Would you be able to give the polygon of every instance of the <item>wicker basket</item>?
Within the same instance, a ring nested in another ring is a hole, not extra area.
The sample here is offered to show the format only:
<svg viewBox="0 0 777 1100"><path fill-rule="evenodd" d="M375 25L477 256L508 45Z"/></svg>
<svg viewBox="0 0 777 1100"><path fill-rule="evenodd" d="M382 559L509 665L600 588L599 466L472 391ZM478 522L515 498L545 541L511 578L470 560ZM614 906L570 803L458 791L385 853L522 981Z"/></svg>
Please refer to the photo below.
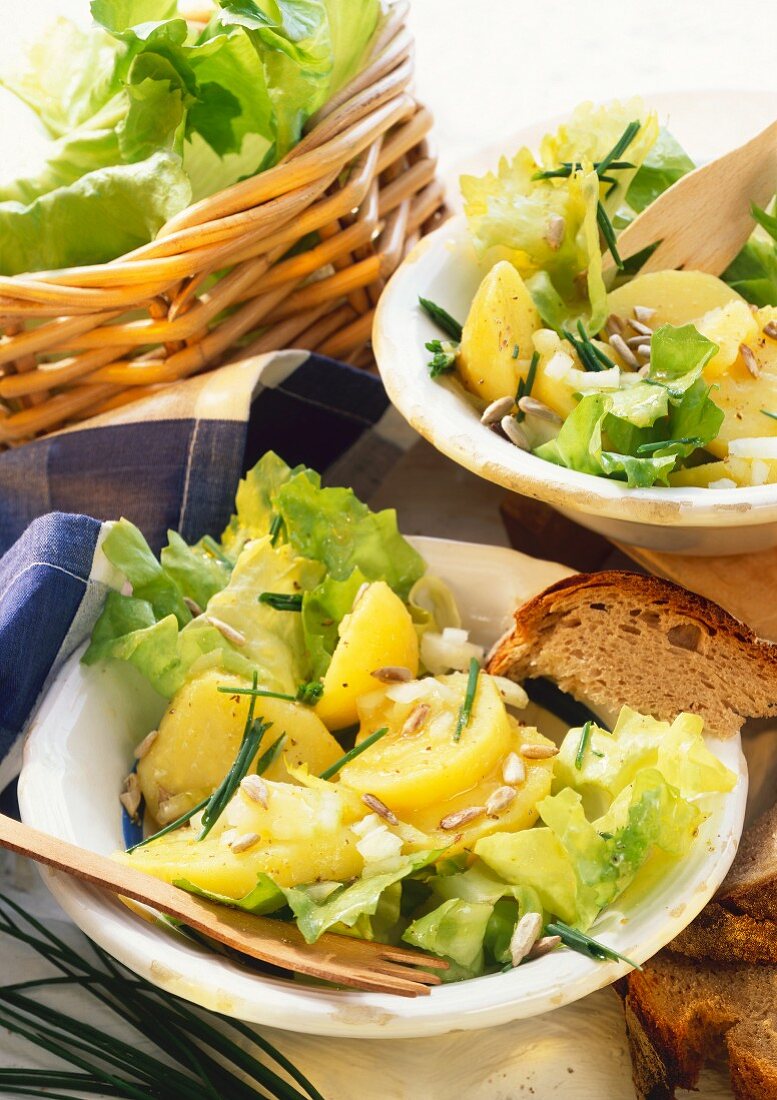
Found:
<svg viewBox="0 0 777 1100"><path fill-rule="evenodd" d="M234 358L291 346L314 349L364 367L372 364L369 342L374 306L386 280L418 238L442 216L443 194L425 139L433 119L407 92L413 75L412 39L405 25L407 4L394 5L362 71L310 121L305 137L276 167L193 205L167 223L153 242L109 263L0 279L0 446L12 445L147 395L154 390ZM313 248L288 255L298 241L315 231L318 241Z"/></svg>

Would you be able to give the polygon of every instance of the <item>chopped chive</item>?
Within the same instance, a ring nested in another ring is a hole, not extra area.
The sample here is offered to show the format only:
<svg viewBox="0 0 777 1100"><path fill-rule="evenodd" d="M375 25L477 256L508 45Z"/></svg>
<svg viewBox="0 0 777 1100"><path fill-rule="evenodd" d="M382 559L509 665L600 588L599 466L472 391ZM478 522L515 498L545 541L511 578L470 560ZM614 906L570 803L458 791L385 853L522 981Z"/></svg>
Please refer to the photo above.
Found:
<svg viewBox="0 0 777 1100"><path fill-rule="evenodd" d="M626 149L631 143L639 131L641 123L636 120L629 123L626 127L622 135L610 151L596 166L597 173L604 172L615 166L615 162L621 158Z"/></svg>
<svg viewBox="0 0 777 1100"><path fill-rule="evenodd" d="M583 342L584 342L589 353L596 357L605 369L612 369L616 365L593 341L587 332L583 323L579 320L577 326Z"/></svg>
<svg viewBox="0 0 777 1100"><path fill-rule="evenodd" d="M591 734L592 723L589 719L583 726L579 743L575 758L575 768L581 771L586 750Z"/></svg>
<svg viewBox="0 0 777 1100"><path fill-rule="evenodd" d="M251 761L258 750L263 736L272 723L263 723L262 719L254 721L256 695L252 694L250 700L240 747L234 763L227 774L208 800L203 813L202 828L197 839L201 841L207 836L248 771ZM254 670L252 686L253 690L257 691L258 675Z"/></svg>
<svg viewBox="0 0 777 1100"><path fill-rule="evenodd" d="M512 356L513 359L517 359L519 355L519 346L516 342L513 347Z"/></svg>
<svg viewBox="0 0 777 1100"><path fill-rule="evenodd" d="M366 749L370 747L389 732L389 727L383 727L370 735L346 753L338 760L331 765L320 774L319 778L326 780L330 779L348 763L363 753Z"/></svg>
<svg viewBox="0 0 777 1100"><path fill-rule="evenodd" d="M172 822L168 824L158 831L128 848L126 852L131 853L157 839L169 834L185 824L197 813L205 808L210 800L210 795L205 798Z"/></svg>
<svg viewBox="0 0 777 1100"><path fill-rule="evenodd" d="M284 693L275 692L270 690L259 688L243 688L226 685L218 685L216 690L220 693L235 695L246 695L256 698L274 698L292 702L297 701L297 696Z"/></svg>
<svg viewBox="0 0 777 1100"><path fill-rule="evenodd" d="M432 357L427 364L431 378L435 378L444 373L452 371L455 367L460 348L459 344L444 340L435 339L426 343L425 348L432 353Z"/></svg>
<svg viewBox="0 0 777 1100"><path fill-rule="evenodd" d="M624 961L639 971L643 968L625 956L610 948L582 932L567 925L563 921L558 920L545 926L545 935L558 935L566 946L593 959L613 961Z"/></svg>
<svg viewBox="0 0 777 1100"><path fill-rule="evenodd" d="M258 775L263 775L274 762L277 758L281 751L286 738L286 734L284 731L258 759L255 770Z"/></svg>
<svg viewBox="0 0 777 1100"><path fill-rule="evenodd" d="M269 532L271 539L271 545L275 546L283 523L282 515L276 514L273 518L270 527Z"/></svg>
<svg viewBox="0 0 777 1100"><path fill-rule="evenodd" d="M591 752L592 755L597 757L601 759L605 757L605 753L592 749Z"/></svg>
<svg viewBox="0 0 777 1100"><path fill-rule="evenodd" d="M213 557L220 561L231 569L234 567L233 561L227 557L215 539L206 534L201 540L203 548Z"/></svg>
<svg viewBox="0 0 777 1100"><path fill-rule="evenodd" d="M462 336L463 326L443 308L425 297L419 297L419 303L423 310L438 327L455 341L460 342Z"/></svg>
<svg viewBox="0 0 777 1100"><path fill-rule="evenodd" d="M320 699L323 693L323 684L319 681L309 681L300 685L295 697L296 701L312 706L316 704Z"/></svg>
<svg viewBox="0 0 777 1100"><path fill-rule="evenodd" d="M538 352L535 351L532 356L526 379L520 378L515 399L517 405L521 397L530 395L533 386L540 357ZM515 415L516 421L520 423L525 417L525 413L519 408Z"/></svg>
<svg viewBox="0 0 777 1100"><path fill-rule="evenodd" d="M625 266L617 248L616 237L615 231L609 216L602 203L598 201L597 208L597 223L614 262L618 268L622 269Z"/></svg>
<svg viewBox="0 0 777 1100"><path fill-rule="evenodd" d="M470 720L475 696L480 668L477 659L473 657L470 661L469 672L464 701L460 709L453 739L455 743L459 741Z"/></svg>
<svg viewBox="0 0 777 1100"><path fill-rule="evenodd" d="M678 444L699 447L703 446L703 441L700 437L690 436L642 444L636 448L636 452L637 456L650 455L662 449Z"/></svg>
<svg viewBox="0 0 777 1100"><path fill-rule="evenodd" d="M263 592L258 596L258 601L280 611L301 611L303 598L301 594L289 594L269 592Z"/></svg>
<svg viewBox="0 0 777 1100"><path fill-rule="evenodd" d="M766 416L772 419L777 420L777 413L772 412L765 409L760 409L761 413Z"/></svg>
<svg viewBox="0 0 777 1100"><path fill-rule="evenodd" d="M584 370L592 372L597 372L604 369L597 356L594 354L590 340L583 341L574 336L574 334L567 329L562 327L562 334L572 345L579 357Z"/></svg>

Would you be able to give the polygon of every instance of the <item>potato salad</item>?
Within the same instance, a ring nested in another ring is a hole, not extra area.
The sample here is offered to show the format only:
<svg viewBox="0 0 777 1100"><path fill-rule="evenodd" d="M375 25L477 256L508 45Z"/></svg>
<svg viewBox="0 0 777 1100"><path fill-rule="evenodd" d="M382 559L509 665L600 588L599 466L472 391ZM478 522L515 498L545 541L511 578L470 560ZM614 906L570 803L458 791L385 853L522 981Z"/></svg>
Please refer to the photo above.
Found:
<svg viewBox="0 0 777 1100"><path fill-rule="evenodd" d="M415 945L447 960L446 980L469 978L521 965L557 949L572 948L595 958L618 957L587 933L599 915L644 869L687 854L715 796L732 788L736 777L705 748L701 719L683 713L670 726L624 708L612 730L577 703L581 723L570 728L537 702L534 689L485 672L483 648L463 628L453 595L399 532L394 511L373 512L348 489L322 487L317 474L268 453L239 485L234 516L219 539L207 536L191 546L173 532L157 560L138 529L125 520L113 524L102 549L123 580L122 589L110 592L83 660L131 663L167 702L156 729L144 731L121 795L124 814L135 821L136 838L117 858L209 900L296 923L309 943L328 931L374 940Z"/></svg>
<svg viewBox="0 0 777 1100"><path fill-rule="evenodd" d="M777 482L777 216L753 205L754 233L740 254L720 276L694 270L640 271L652 247L624 262L618 252L618 233L662 193L695 165L640 100L605 107L581 106L555 134L546 135L537 154L525 147L483 177L462 176L461 189L469 230L484 273L462 325L440 304L421 298L421 305L440 330L440 338L429 341L431 375L457 378L478 410L483 424L523 451L578 472L622 481L631 488L678 485L726 489Z"/></svg>

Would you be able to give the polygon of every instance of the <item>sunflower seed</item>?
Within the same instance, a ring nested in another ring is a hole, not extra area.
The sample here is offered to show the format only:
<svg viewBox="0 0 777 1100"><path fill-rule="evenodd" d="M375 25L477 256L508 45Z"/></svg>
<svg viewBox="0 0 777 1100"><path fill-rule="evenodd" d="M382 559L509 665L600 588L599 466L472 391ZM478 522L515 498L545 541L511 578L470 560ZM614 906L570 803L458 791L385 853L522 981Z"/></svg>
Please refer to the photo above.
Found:
<svg viewBox="0 0 777 1100"><path fill-rule="evenodd" d="M485 808L487 816L495 817L515 799L517 793L513 786L501 786L494 791L487 800Z"/></svg>
<svg viewBox="0 0 777 1100"><path fill-rule="evenodd" d="M642 358L649 359L651 354L651 345L648 343L644 343L636 346L635 352L637 356Z"/></svg>
<svg viewBox="0 0 777 1100"><path fill-rule="evenodd" d="M185 595L182 600L187 608L194 617L198 617L203 614L203 610L195 600Z"/></svg>
<svg viewBox="0 0 777 1100"><path fill-rule="evenodd" d="M526 759L545 759L553 757L559 753L558 747L554 745L540 744L527 744L521 745L520 750L521 755Z"/></svg>
<svg viewBox="0 0 777 1100"><path fill-rule="evenodd" d="M518 966L527 955L536 942L542 929L542 915L535 912L528 912L518 922L510 940L509 949L513 967Z"/></svg>
<svg viewBox="0 0 777 1100"><path fill-rule="evenodd" d="M538 418L559 426L563 423L562 418L544 403L528 395L520 398L518 402L519 409L528 415L532 415Z"/></svg>
<svg viewBox="0 0 777 1100"><path fill-rule="evenodd" d="M142 796L140 785L137 775L133 772L126 776L119 798L122 805L132 819L136 821Z"/></svg>
<svg viewBox="0 0 777 1100"><path fill-rule="evenodd" d="M260 839L258 834L251 832L240 835L230 842L230 847L232 851L237 853L245 851L254 846Z"/></svg>
<svg viewBox="0 0 777 1100"><path fill-rule="evenodd" d="M640 322L645 323L651 320L655 316L656 310L652 308L638 305L633 307L633 316Z"/></svg>
<svg viewBox="0 0 777 1100"><path fill-rule="evenodd" d="M411 670L403 666L385 666L374 670L369 674L379 681L386 683L408 682L413 679L413 674Z"/></svg>
<svg viewBox="0 0 777 1100"><path fill-rule="evenodd" d="M629 366L636 367L639 365L637 360L632 351L623 339L619 334L615 333L610 336L610 345L619 355L624 362Z"/></svg>
<svg viewBox="0 0 777 1100"><path fill-rule="evenodd" d="M526 451L530 451L530 446L529 441L524 431L512 416L504 416L500 422L502 430L510 442L520 449Z"/></svg>
<svg viewBox="0 0 777 1100"><path fill-rule="evenodd" d="M625 341L629 347L637 347L650 342L650 338L642 334L640 334L629 338Z"/></svg>
<svg viewBox="0 0 777 1100"><path fill-rule="evenodd" d="M566 223L563 216L555 214L550 217L544 236L546 242L552 251L558 251L562 244L565 236L566 228Z"/></svg>
<svg viewBox="0 0 777 1100"><path fill-rule="evenodd" d="M485 813L485 807L481 806L471 806L452 813L443 818L440 822L440 828L447 831L456 829L460 826L469 822L481 816Z"/></svg>
<svg viewBox="0 0 777 1100"><path fill-rule="evenodd" d="M561 937L556 935L539 938L535 943L526 956L527 961L541 957L553 950L561 943Z"/></svg>
<svg viewBox="0 0 777 1100"><path fill-rule="evenodd" d="M149 732L134 749L134 755L136 759L140 760L146 755L153 745L158 736L158 730L155 729Z"/></svg>
<svg viewBox="0 0 777 1100"><path fill-rule="evenodd" d="M754 354L751 348L744 344L739 344L739 352L748 370L753 377L758 378L761 372L760 367Z"/></svg>
<svg viewBox="0 0 777 1100"><path fill-rule="evenodd" d="M267 810L269 793L266 782L259 775L253 774L244 777L240 783L241 790L253 801L261 804Z"/></svg>
<svg viewBox="0 0 777 1100"><path fill-rule="evenodd" d="M515 752L511 752L505 759L502 770L502 776L506 784L515 785L523 783L526 777L525 768L523 761Z"/></svg>
<svg viewBox="0 0 777 1100"><path fill-rule="evenodd" d="M246 639L244 635L229 624L211 615L206 615L205 618L213 627L219 631L226 640L237 646L242 646L246 644Z"/></svg>
<svg viewBox="0 0 777 1100"><path fill-rule="evenodd" d="M650 365L651 364L647 363L640 368L637 373L641 378L645 378L649 375L650 371Z"/></svg>
<svg viewBox="0 0 777 1100"><path fill-rule="evenodd" d="M506 396L492 401L485 409L481 415L480 420L482 424L490 426L499 422L506 415L510 413L515 403L514 398L510 396Z"/></svg>
<svg viewBox="0 0 777 1100"><path fill-rule="evenodd" d="M431 707L427 704L420 704L411 711L402 728L400 736L412 736L422 727L431 712Z"/></svg>
<svg viewBox="0 0 777 1100"><path fill-rule="evenodd" d="M390 824L396 826L399 822L395 814L376 796L366 792L362 797L362 802L369 808Z"/></svg>
<svg viewBox="0 0 777 1100"><path fill-rule="evenodd" d="M632 329L638 334L645 336L652 337L654 331L647 325L638 320L631 319L629 323Z"/></svg>
<svg viewBox="0 0 777 1100"><path fill-rule="evenodd" d="M605 330L609 336L616 334L623 335L628 323L624 319L617 315L611 313L608 317L605 323Z"/></svg>
<svg viewBox="0 0 777 1100"><path fill-rule="evenodd" d="M763 334L772 339L777 339L777 321L771 321L767 323L763 329Z"/></svg>

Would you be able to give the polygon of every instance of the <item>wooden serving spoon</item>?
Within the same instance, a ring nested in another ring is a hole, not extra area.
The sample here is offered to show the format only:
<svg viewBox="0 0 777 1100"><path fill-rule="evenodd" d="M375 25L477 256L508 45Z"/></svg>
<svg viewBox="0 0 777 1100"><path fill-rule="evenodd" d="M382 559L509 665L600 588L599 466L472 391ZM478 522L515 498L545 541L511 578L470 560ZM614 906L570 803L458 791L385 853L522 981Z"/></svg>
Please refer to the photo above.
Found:
<svg viewBox="0 0 777 1100"><path fill-rule="evenodd" d="M294 923L262 917L207 901L106 857L78 847L0 814L0 846L118 895L142 903L179 920L194 930L239 952L275 966L338 984L371 991L411 997L429 993L429 987L441 983L440 975L429 971L447 969L448 963L418 951L326 933L315 944L308 944Z"/></svg>
<svg viewBox="0 0 777 1100"><path fill-rule="evenodd" d="M777 120L748 142L685 175L640 214L616 239L621 259L626 260L658 241L659 245L640 268L640 274L653 271L684 268L720 275L744 246L754 227L750 203L765 207L777 190ZM605 262L605 275L615 270L615 264L609 255Z"/></svg>

